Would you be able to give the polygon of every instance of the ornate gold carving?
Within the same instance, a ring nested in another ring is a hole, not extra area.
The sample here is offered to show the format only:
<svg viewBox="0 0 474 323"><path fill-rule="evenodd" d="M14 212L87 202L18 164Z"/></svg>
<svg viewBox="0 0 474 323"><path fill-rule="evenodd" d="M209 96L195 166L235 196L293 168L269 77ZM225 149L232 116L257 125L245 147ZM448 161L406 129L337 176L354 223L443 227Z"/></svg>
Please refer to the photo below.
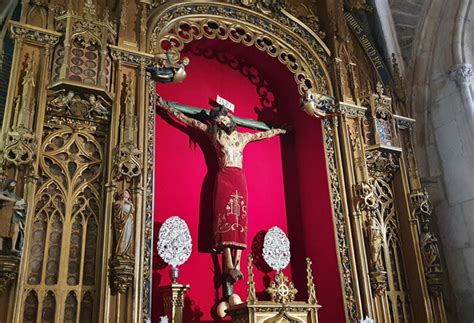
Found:
<svg viewBox="0 0 474 323"><path fill-rule="evenodd" d="M35 86L33 66L33 57L27 54L25 57L25 63L24 76L22 82L22 93L15 99L14 117L12 126L8 132L3 153L3 158L7 164L11 164L17 167L31 164L35 158L36 140L32 130L34 113L36 104L35 95Z"/></svg>
<svg viewBox="0 0 474 323"><path fill-rule="evenodd" d="M382 83L378 82L376 87L377 93L372 95L370 104L371 106L371 114L368 119L374 124L372 124L374 135L374 140L373 145L381 145L390 147L398 145L394 119L392 111L392 105L391 98L385 95L384 94L384 88Z"/></svg>
<svg viewBox="0 0 474 323"><path fill-rule="evenodd" d="M142 65L149 65L153 64L153 56L146 53L130 51L111 45L109 45L111 55L114 60L122 62L129 64L141 66Z"/></svg>
<svg viewBox="0 0 474 323"><path fill-rule="evenodd" d="M365 114L367 109L361 106L356 106L347 104L339 103L336 110L342 114L343 114L348 117L351 118L363 117Z"/></svg>
<svg viewBox="0 0 474 323"><path fill-rule="evenodd" d="M143 267L142 312L145 319L151 319L151 284L153 235L153 223L154 219L153 204L154 176L154 151L155 135L156 83L151 80L148 72L146 76L147 84L147 95L148 103L146 111L147 112L146 125L146 141L147 145L146 152L146 182L145 207L144 224L143 259Z"/></svg>
<svg viewBox="0 0 474 323"><path fill-rule="evenodd" d="M184 295L189 289L191 285L174 284L166 286L162 286L159 290L162 297L164 310L171 323L172 322L183 322Z"/></svg>
<svg viewBox="0 0 474 323"><path fill-rule="evenodd" d="M270 295L273 302L284 304L294 301L297 290L292 282L289 281L288 277L285 276L282 271L278 271L275 276L274 281L271 282L270 287L266 288L266 292Z"/></svg>
<svg viewBox="0 0 474 323"><path fill-rule="evenodd" d="M404 103L405 101L406 103L406 94L405 81L400 71L399 67L395 53L392 53L392 62L394 78L394 91L398 99Z"/></svg>
<svg viewBox="0 0 474 323"><path fill-rule="evenodd" d="M308 301L306 301L310 304L317 304L317 301L315 288L313 279L314 279L311 266L312 266L312 262L310 258L306 258L306 263L307 281L307 285Z"/></svg>
<svg viewBox="0 0 474 323"><path fill-rule="evenodd" d="M26 40L34 43L49 47L54 47L59 41L62 34L58 33L31 26L27 26L11 21L10 26L11 37L16 40L22 41Z"/></svg>
<svg viewBox="0 0 474 323"><path fill-rule="evenodd" d="M443 270L440 256L440 252L437 239L430 229L431 220L433 208L427 192L419 190L411 195L414 218L418 219L420 226L420 246L428 287L431 293L438 296L442 290L442 282Z"/></svg>
<svg viewBox="0 0 474 323"><path fill-rule="evenodd" d="M110 270L110 279L112 288L120 293L125 293L133 280L134 274L134 261L129 259L122 259L114 258L109 262Z"/></svg>
<svg viewBox="0 0 474 323"><path fill-rule="evenodd" d="M125 114L122 114L120 120L120 143L118 147L116 147L114 154L114 179L117 180L124 178L130 180L141 175L143 166L141 161L142 153L136 145L137 133L137 118L135 114L135 89L132 77L129 75L126 80L126 91L124 103L125 105Z"/></svg>
<svg viewBox="0 0 474 323"><path fill-rule="evenodd" d="M248 277L248 298L246 303L233 305L225 311L232 317L232 322L303 322L314 323L318 322L317 313L320 306L317 302L316 297L311 266L313 262L307 257L306 262L308 296L308 302L294 301L295 295L297 291L285 275L280 271L277 272L275 279L271 284L267 291L272 297L272 301L258 301L255 294L253 279L253 273L252 256L249 254Z"/></svg>
<svg viewBox="0 0 474 323"><path fill-rule="evenodd" d="M106 122L109 120L111 113L109 104L102 96L93 94L86 94L80 95L71 90L67 91L63 90L54 93L54 97L47 103L47 111L51 114L66 117L71 117L88 120L96 122Z"/></svg>
<svg viewBox="0 0 474 323"><path fill-rule="evenodd" d="M376 272L371 272L370 277L372 288L376 294L377 295L382 296L385 294L387 287L387 275L385 271L374 271Z"/></svg>
<svg viewBox="0 0 474 323"><path fill-rule="evenodd" d="M151 50L155 53L164 52L163 48L181 51L185 44L203 37L211 39L226 39L249 46L253 46L273 57L277 57L279 61L287 66L289 70L295 74L295 79L301 94L307 89L312 89L318 93L328 95L330 86L323 65L317 60L307 60L302 57L318 57L327 62L327 51L319 45L323 43L318 39L311 43L315 45L317 51L316 55L295 37L270 20L261 15L249 15L248 12L233 6L214 3L205 5L197 4L176 5L173 11L167 11L153 29L151 36ZM302 32L302 28L290 18L280 15L281 19L295 27L294 32ZM197 14L206 14L207 18L178 18ZM303 33L300 37L307 38L308 34ZM167 24L173 20L172 25ZM241 21L236 23L236 19Z"/></svg>
<svg viewBox="0 0 474 323"><path fill-rule="evenodd" d="M398 160L398 156L394 153L377 150L373 150L366 153L366 159L368 170L372 177L377 178L383 178L388 181L390 181L395 173L399 169Z"/></svg>
<svg viewBox="0 0 474 323"><path fill-rule="evenodd" d="M9 255L0 255L0 296L7 290L11 283L17 278L18 274L18 266L20 261L20 257Z"/></svg>
<svg viewBox="0 0 474 323"><path fill-rule="evenodd" d="M248 272L247 287L247 303L249 304L253 304L257 301L255 284L254 280L253 265L253 258L251 253L249 253L248 258L248 264L247 268Z"/></svg>
<svg viewBox="0 0 474 323"><path fill-rule="evenodd" d="M44 127L43 141L39 163L39 178L35 196L35 210L29 237L32 244L28 251L24 289L43 293L42 283L48 285L51 300L72 293L81 301L81 319L93 314L91 307L97 294L95 290L101 284L96 269L96 260L101 258L98 244L102 229L100 225L103 209L102 188L103 182L102 178L105 161L103 147L105 139L104 134L99 132L85 121L62 117L52 117L47 115ZM64 308L52 313L52 319L64 316ZM25 312L29 305L26 300L23 306ZM65 270L60 269L60 262L66 266ZM64 120L75 121L69 123Z"/></svg>
<svg viewBox="0 0 474 323"><path fill-rule="evenodd" d="M324 135L329 176L331 198L334 216L337 243L340 262L340 268L342 275L342 281L345 297L345 305L348 311L349 320L357 322L358 318L354 293L353 280L354 282L352 266L350 260L348 241L342 203L342 196L336 156L335 130L337 119L323 119Z"/></svg>

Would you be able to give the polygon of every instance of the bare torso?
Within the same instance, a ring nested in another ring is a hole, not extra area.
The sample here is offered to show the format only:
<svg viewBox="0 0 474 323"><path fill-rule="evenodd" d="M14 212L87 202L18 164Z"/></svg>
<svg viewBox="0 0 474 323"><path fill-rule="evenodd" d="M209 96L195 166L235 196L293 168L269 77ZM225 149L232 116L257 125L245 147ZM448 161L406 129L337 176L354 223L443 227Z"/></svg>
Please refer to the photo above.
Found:
<svg viewBox="0 0 474 323"><path fill-rule="evenodd" d="M229 136L225 131L209 132L209 136L215 148L217 155L220 168L229 167L235 167L242 168L243 160L243 151L247 142L245 134L240 133L236 131L232 132Z"/></svg>

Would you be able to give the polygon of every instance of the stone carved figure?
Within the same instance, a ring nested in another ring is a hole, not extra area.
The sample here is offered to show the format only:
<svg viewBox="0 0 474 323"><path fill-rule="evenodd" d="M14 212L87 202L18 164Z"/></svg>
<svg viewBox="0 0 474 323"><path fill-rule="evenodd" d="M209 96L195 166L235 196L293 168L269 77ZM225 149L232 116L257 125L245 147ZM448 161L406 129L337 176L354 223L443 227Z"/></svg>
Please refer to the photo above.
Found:
<svg viewBox="0 0 474 323"><path fill-rule="evenodd" d="M275 129L254 133L242 133L237 131L236 125L231 115L225 107L221 106L214 107L210 113L208 124L189 117L171 107L160 98L158 105L178 120L207 134L216 151L219 165L219 169L216 179L214 194L214 215L213 219L214 249L223 253L223 270L226 283L232 285L236 281L244 278L240 268L241 251L247 247L247 199L248 201L246 179L242 168L243 156L243 150L248 143L270 138L287 132L283 129Z"/></svg>
<svg viewBox="0 0 474 323"><path fill-rule="evenodd" d="M367 223L369 243L370 253L370 259L373 270L377 272L379 271L383 271L384 269L382 258L383 239L383 235L381 230L380 225L377 221L374 216L370 216Z"/></svg>
<svg viewBox="0 0 474 323"><path fill-rule="evenodd" d="M124 190L124 191L116 193L114 197L115 200L113 210L113 220L115 239L115 250L114 254L115 258L128 259L133 259L132 241L133 235L134 218L135 208L132 202L131 195L128 190Z"/></svg>
<svg viewBox="0 0 474 323"><path fill-rule="evenodd" d="M429 221L427 221L422 224L421 237L420 241L421 243L423 260L427 273L437 273L442 272L441 264L440 259L440 254L438 246L438 242L437 239L431 231L429 225Z"/></svg>
<svg viewBox="0 0 474 323"><path fill-rule="evenodd" d="M11 229L2 234L2 245L0 249L4 250L3 241L4 238L11 238L11 252L21 252L23 247L24 239L26 216L26 203L23 198L17 195L15 191L17 182L12 179L6 181L2 191L0 191L0 212L5 213L1 215L3 219L10 218L10 222L8 226ZM7 223L3 223L5 226Z"/></svg>

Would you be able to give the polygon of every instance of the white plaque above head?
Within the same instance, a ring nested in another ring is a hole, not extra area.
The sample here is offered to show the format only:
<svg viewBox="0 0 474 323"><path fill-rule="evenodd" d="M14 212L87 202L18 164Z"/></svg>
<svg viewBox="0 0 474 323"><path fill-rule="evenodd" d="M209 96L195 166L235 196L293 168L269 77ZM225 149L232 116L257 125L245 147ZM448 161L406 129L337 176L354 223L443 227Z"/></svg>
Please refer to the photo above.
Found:
<svg viewBox="0 0 474 323"><path fill-rule="evenodd" d="M266 263L273 269L279 271L287 267L290 261L291 256L290 247L290 243L288 238L283 230L276 226L274 226L267 232L264 238L263 253L263 257Z"/></svg>
<svg viewBox="0 0 474 323"><path fill-rule="evenodd" d="M235 105L229 101L223 98L218 95L217 94L216 102L229 110L233 112L234 112L235 108Z"/></svg>
<svg viewBox="0 0 474 323"><path fill-rule="evenodd" d="M189 259L192 249L192 239L187 225L184 220L177 216L174 216L167 219L160 228L157 246L158 253L163 260L174 268L177 266L181 265Z"/></svg>

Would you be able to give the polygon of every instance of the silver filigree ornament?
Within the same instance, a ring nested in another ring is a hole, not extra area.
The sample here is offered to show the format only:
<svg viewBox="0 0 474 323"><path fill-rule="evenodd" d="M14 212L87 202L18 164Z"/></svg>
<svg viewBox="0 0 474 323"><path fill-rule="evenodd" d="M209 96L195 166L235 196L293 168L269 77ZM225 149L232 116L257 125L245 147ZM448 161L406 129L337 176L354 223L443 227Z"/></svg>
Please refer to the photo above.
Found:
<svg viewBox="0 0 474 323"><path fill-rule="evenodd" d="M273 269L277 271L280 271L287 267L290 261L291 256L290 247L290 242L284 231L278 227L274 226L267 232L264 238L263 257L266 263Z"/></svg>
<svg viewBox="0 0 474 323"><path fill-rule="evenodd" d="M176 215L167 219L160 228L158 241L157 245L158 253L163 260L168 264L172 266L170 273L171 280L175 283L177 282L178 274L177 266L180 266L188 260L192 251L192 240L189 229L185 221Z"/></svg>

